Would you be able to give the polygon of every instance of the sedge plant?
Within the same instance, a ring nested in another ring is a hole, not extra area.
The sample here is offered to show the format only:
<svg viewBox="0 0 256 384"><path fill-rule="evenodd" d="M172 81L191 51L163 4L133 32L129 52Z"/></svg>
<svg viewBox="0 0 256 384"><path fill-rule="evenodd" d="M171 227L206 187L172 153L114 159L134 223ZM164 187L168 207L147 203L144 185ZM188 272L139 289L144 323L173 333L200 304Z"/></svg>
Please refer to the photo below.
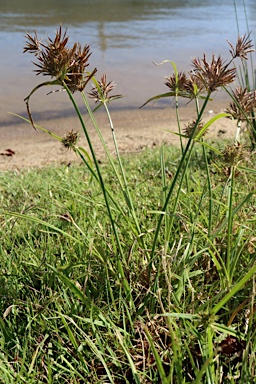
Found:
<svg viewBox="0 0 256 384"><path fill-rule="evenodd" d="M68 382L80 383L85 382L136 383L226 383L231 376L234 383L236 375L244 382L255 372L255 364L249 359L255 355L255 332L253 326L255 315L255 248L254 241L255 217L249 212L255 191L248 180L256 174L249 165L253 160L239 129L233 141L222 148L207 142L206 133L217 120L223 118L234 118L236 113L247 118L256 105L252 92L230 89L237 78L237 70L233 64L235 59L246 59L253 47L249 36L239 37L236 46L231 45L231 59L226 64L220 56L212 55L211 60L194 58L191 73L178 72L175 62L171 62L174 72L166 79L167 93L152 97L146 103L166 97L175 97L177 122L180 147L179 151L162 146L158 168L152 184L147 180L149 190L135 194L142 188L146 188L145 180L132 184L127 169L129 165L120 155L108 104L122 95L110 95L115 86L103 74L98 82L95 77L97 70L87 71L90 55L90 47L75 43L72 48L67 47L68 37L60 26L53 40L49 36L45 43L28 33L24 51L36 56L36 73L51 77L50 81L43 82L34 88L25 100L30 122L34 128L42 130L61 142L64 148L73 150L82 160L96 189L95 197L76 191L77 180L69 190L66 184L59 188L59 205L69 194L72 209L82 215L84 209L90 223L77 222L70 213L61 214L62 225L30 214L22 208L18 212L6 209L4 215L12 220L25 219L41 229L26 233L27 227L18 233L21 245L27 246L29 261L23 261L27 270L36 269L39 279L25 274L24 287L33 287L33 295L27 299L24 294L17 305L10 304L0 324L3 335L1 341L4 352L0 356L0 371L6 382L36 380L40 382ZM58 85L66 92L75 110L88 144L90 153L78 145L78 133L72 130L61 137L34 123L30 107L30 99L39 88ZM75 92L80 93L84 106L103 145L108 161L108 172L115 179L112 184L99 163L87 127L85 118L74 97ZM214 93L222 88L233 98L227 110L204 123L204 112ZM103 106L107 115L115 147L116 159L112 159L97 121L96 111ZM184 97L195 103L196 118L188 123L182 130L179 109L179 97ZM7 344L15 350L23 352L22 364L10 365ZM30 342L23 344L10 333L12 321L20 326L15 329L15 336L24 333ZM142 213L136 199L143 195L146 208ZM16 256L16 243L9 242L8 253ZM41 331L34 348L32 340L36 331L35 323ZM86 95L85 89L90 80L94 88ZM88 97L99 103L95 109L91 108ZM8 266L15 269L15 274L22 279L13 261ZM41 303L33 303L40 293L44 293ZM107 217L96 219L103 208ZM158 202L152 191L157 187ZM26 322L18 323L18 318L25 318ZM97 234L99 227L101 231L101 242ZM209 150L214 155L209 163ZM60 254L60 262L52 256ZM165 172L172 164L172 173ZM45 253L41 262L42 245ZM200 160L194 165L194 159L198 156ZM59 243L52 239L57 234Z"/></svg>

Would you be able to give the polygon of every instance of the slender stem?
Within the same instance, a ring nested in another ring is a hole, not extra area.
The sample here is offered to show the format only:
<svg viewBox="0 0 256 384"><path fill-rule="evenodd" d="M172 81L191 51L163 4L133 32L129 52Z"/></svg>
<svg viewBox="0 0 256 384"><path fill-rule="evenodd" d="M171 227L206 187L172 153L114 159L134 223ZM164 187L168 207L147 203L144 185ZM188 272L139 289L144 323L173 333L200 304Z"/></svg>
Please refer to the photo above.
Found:
<svg viewBox="0 0 256 384"><path fill-rule="evenodd" d="M122 191L129 210L133 218L135 224L136 230L136 236L138 236L140 244L145 248L144 239L140 237L141 229L137 219L135 211L130 194L124 170L122 164L115 135L113 123L106 103L103 103L106 111L111 129L116 152L119 165L121 172L122 180L117 170L107 147L102 135L89 104L87 99L84 93L82 93L82 97L86 108L89 114L91 120L95 128L104 148L108 158L114 171L117 178Z"/></svg>
<svg viewBox="0 0 256 384"><path fill-rule="evenodd" d="M209 198L209 202L208 221L208 237L212 236L211 235L212 229L212 222L213 206L212 189L210 173L208 161L205 147L202 143L203 155L205 163L207 179L208 188ZM202 141L203 143L203 138Z"/></svg>
<svg viewBox="0 0 256 384"><path fill-rule="evenodd" d="M92 175L99 184L99 179L97 175L84 156L79 147L75 147L74 150L82 160L89 170ZM118 211L122 214L123 217L126 217L125 213L116 202L115 200L108 189L105 187L107 193L109 198Z"/></svg>
<svg viewBox="0 0 256 384"><path fill-rule="evenodd" d="M194 142L193 142L190 147L189 150L187 157L185 166L181 176L181 178L179 182L178 188L175 199L172 209L172 214L171 216L169 225L167 238L169 239L171 234L171 230L172 230L175 217L178 204L179 200L180 193L183 182L185 175L187 178L187 171L188 165L190 161L192 153L194 146ZM165 209L167 210L167 204Z"/></svg>
<svg viewBox="0 0 256 384"><path fill-rule="evenodd" d="M238 34L240 34L239 31L239 27L238 16L236 4L236 0L234 0L234 7L236 19L237 30Z"/></svg>
<svg viewBox="0 0 256 384"><path fill-rule="evenodd" d="M116 139L115 132L112 119L107 105L105 101L103 104L108 118L111 130L112 135L115 148L115 150L120 168L124 183L126 188L128 188L128 186L124 170L122 164Z"/></svg>
<svg viewBox="0 0 256 384"><path fill-rule="evenodd" d="M206 330L207 349L209 349L206 352L206 356L209 360L210 361L208 366L206 372L208 378L208 382L211 383L215 383L215 373L213 361L214 352L213 349L213 339L212 341L213 336L213 332L210 326L208 326Z"/></svg>
<svg viewBox="0 0 256 384"><path fill-rule="evenodd" d="M194 137L194 135L203 113L209 100L210 96L211 93L208 93L201 110L198 116L197 120L190 137L184 150L183 154L176 172L174 177L166 199L162 209L163 212L166 212L167 207L177 182L188 153ZM152 263L160 230L163 218L163 215L160 215L157 226L153 242L151 253L151 263ZM179 186L179 191L188 165L188 161L187 160L185 168L182 175ZM177 198L176 201L177 203Z"/></svg>
<svg viewBox="0 0 256 384"><path fill-rule="evenodd" d="M227 211L228 217L227 240L226 264L227 276L228 276L229 282L231 282L231 278L230 273L231 267L230 263L231 263L232 240L233 219L233 209L232 207L233 203L233 199L234 179L234 175L235 171L234 166L231 167L231 171L230 178L228 188L228 213Z"/></svg>
<svg viewBox="0 0 256 384"><path fill-rule="evenodd" d="M78 117L82 126L84 132L91 152L96 169L103 194L106 206L114 234L117 244L120 255L123 260L124 257L123 252L120 240L117 232L115 223L113 218L108 199L107 194L102 177L97 160L90 138L80 111L77 104L74 99L72 94L64 81L63 80L63 85L66 90L75 109ZM120 278L128 298L132 299L131 298L129 285L126 279L120 258L118 258L118 269L120 276Z"/></svg>
<svg viewBox="0 0 256 384"><path fill-rule="evenodd" d="M239 145L240 144L240 140L241 126L241 121L239 120L237 124L237 127L235 139L235 145Z"/></svg>
<svg viewBox="0 0 256 384"><path fill-rule="evenodd" d="M130 193L129 188L124 169L122 163L115 134L114 126L112 120L109 110L107 106L106 102L103 102L107 114L111 130L115 148L116 153L123 180L124 184L124 189L125 191L124 196L132 216L136 226L139 235L141 234L141 230L135 211L132 199ZM144 241L143 237L139 237L139 241L142 243L143 247L144 249L145 247Z"/></svg>
<svg viewBox="0 0 256 384"><path fill-rule="evenodd" d="M167 192L166 173L165 164L164 147L164 143L161 147L160 156L161 171L162 189L162 200L161 204L165 204L164 203L167 197ZM167 206L166 214L164 215L165 223L165 227L164 225L165 231L165 253L166 255L167 251L169 244L168 238L169 228L169 224L170 220L168 208Z"/></svg>
<svg viewBox="0 0 256 384"><path fill-rule="evenodd" d="M210 172L207 157L205 146L202 144L203 155L205 163L207 178L208 190L209 196L209 200L208 227L208 235L210 238L212 227L212 213L213 209L212 188L211 183ZM196 98L196 104L197 114L199 114L199 107L198 98ZM203 139L202 138L202 142L203 143Z"/></svg>
<svg viewBox="0 0 256 384"><path fill-rule="evenodd" d="M102 135L97 123L94 117L93 111L92 111L84 93L83 91L82 94L83 101L87 110L89 114L89 118L90 118L95 128L103 146L106 154L116 175L117 178L120 186L122 189L123 191L123 183L117 170L114 163L112 158L110 154L107 146Z"/></svg>
<svg viewBox="0 0 256 384"><path fill-rule="evenodd" d="M176 119L177 121L180 140L180 143L182 154L184 150L182 139L181 132L180 120L179 111L178 94L178 89L176 92L175 99L175 103Z"/></svg>

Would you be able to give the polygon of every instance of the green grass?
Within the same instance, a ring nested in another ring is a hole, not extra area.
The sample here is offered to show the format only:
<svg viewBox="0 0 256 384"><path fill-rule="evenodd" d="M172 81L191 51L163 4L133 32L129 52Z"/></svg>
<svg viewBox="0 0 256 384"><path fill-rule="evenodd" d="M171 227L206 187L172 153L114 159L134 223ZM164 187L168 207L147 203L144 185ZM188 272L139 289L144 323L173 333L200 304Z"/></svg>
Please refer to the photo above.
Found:
<svg viewBox="0 0 256 384"><path fill-rule="evenodd" d="M212 185L212 236L208 237L209 219L209 195L206 182L201 147L195 148L187 171L189 178L182 187L167 247L165 226L161 227L153 260L148 261L166 189L170 187L181 156L177 148L166 147L122 158L132 199L144 242L143 246L134 229L127 206L112 174L112 166L107 162L99 166L106 188L114 194L118 208L112 205L113 214L124 256L120 256L99 184L83 166L61 167L25 171L21 173L9 172L0 174L1 221L0 250L0 306L1 314L0 383L251 383L255 373L255 280L252 274L241 282L255 266L255 200L247 200L232 218L232 237L227 234L228 222L223 227L228 209L227 179L221 157L207 152ZM233 186L233 207L237 207L256 185L256 174L246 172L241 165ZM230 336L237 344L228 355L220 344ZM129 293L125 290L119 272L120 262L129 288ZM228 265L226 252L229 239L231 243ZM175 193L170 201L170 207L175 201ZM165 176L161 164L164 160Z"/></svg>

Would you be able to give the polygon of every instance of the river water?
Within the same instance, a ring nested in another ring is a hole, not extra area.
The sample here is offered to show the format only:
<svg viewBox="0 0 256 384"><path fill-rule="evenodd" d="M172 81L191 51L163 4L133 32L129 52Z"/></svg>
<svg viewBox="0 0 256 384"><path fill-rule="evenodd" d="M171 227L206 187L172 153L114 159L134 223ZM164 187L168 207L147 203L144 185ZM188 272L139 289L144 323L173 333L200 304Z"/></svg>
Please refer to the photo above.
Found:
<svg viewBox="0 0 256 384"><path fill-rule="evenodd" d="M197 56L201 57L204 52L208 55L215 53L227 58L229 49L226 38L235 44L237 36L237 27L234 2L230 0L123 0L0 0L0 44L1 48L0 71L0 127L12 118L6 112L10 111L26 115L25 105L23 100L34 86L43 80L33 74L32 55L22 53L25 42L24 36L26 31L32 34L36 30L39 37L54 36L56 29L60 24L68 30L70 46L77 40L83 45L90 44L92 53L89 70L97 66L99 75L106 72L109 79L117 83L116 93L122 93L126 97L116 102L115 108L137 108L150 97L158 93L165 92L164 77L172 73L172 67L168 64L156 67L153 63L167 59L175 61L179 70L189 70L191 58ZM54 116L54 111L68 110L69 106L67 96L60 92L45 96L48 90L42 90L32 100L34 111L44 110L50 116ZM256 31L256 0L245 1L249 30ZM240 34L244 34L247 30L243 0L236 0L236 9L239 22Z"/></svg>

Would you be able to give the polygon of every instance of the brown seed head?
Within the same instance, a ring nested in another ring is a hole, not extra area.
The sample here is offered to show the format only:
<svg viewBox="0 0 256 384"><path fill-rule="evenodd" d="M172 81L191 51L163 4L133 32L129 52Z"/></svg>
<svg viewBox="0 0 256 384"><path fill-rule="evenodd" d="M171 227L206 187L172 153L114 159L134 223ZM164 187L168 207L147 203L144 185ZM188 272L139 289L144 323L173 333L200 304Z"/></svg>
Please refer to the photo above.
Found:
<svg viewBox="0 0 256 384"><path fill-rule="evenodd" d="M206 89L208 93L214 92L218 88L224 86L233 82L236 76L236 68L229 69L227 64L225 65L221 57L216 58L213 54L211 62L207 62L205 53L203 59L195 58L192 60L194 80L195 78L199 84Z"/></svg>
<svg viewBox="0 0 256 384"><path fill-rule="evenodd" d="M222 153L224 163L228 166L234 166L238 164L241 160L245 158L245 154L244 147L241 145L231 144L233 145L227 145Z"/></svg>
<svg viewBox="0 0 256 384"><path fill-rule="evenodd" d="M61 142L63 146L65 149L69 150L73 149L76 145L78 141L79 137L79 136L78 132L72 130L65 134Z"/></svg>
<svg viewBox="0 0 256 384"><path fill-rule="evenodd" d="M230 52L232 56L233 59L238 57L242 58L246 60L248 59L247 54L254 51L252 41L250 37L250 32L247 36L246 33L243 37L238 36L237 42L235 47L227 40L231 48Z"/></svg>
<svg viewBox="0 0 256 384"><path fill-rule="evenodd" d="M33 38L28 32L26 36L24 36L28 39L26 43L27 44L24 48L23 53L27 52L32 53L36 56L41 52L41 40L38 39L37 34L35 31L35 35Z"/></svg>
<svg viewBox="0 0 256 384"><path fill-rule="evenodd" d="M45 76L50 76L56 80L61 84L66 83L71 92L82 91L92 76L96 73L96 69L89 75L84 76L85 69L89 65L88 60L91 54L90 51L90 47L87 45L82 49L79 43L75 43L72 48L68 48L67 45L69 37L66 35L66 31L62 33L62 27L60 26L55 35L55 39L48 38L44 44L38 40L36 33L34 38L27 34L28 39L27 44L24 48L24 52L34 53L37 58L38 62L34 63L39 69L35 70L36 74L41 74Z"/></svg>
<svg viewBox="0 0 256 384"><path fill-rule="evenodd" d="M198 79L192 72L184 85L184 89L188 92L195 97L200 95L201 93L206 91L204 84L198 80Z"/></svg>
<svg viewBox="0 0 256 384"><path fill-rule="evenodd" d="M178 73L178 77L176 80L176 75L174 72L170 77L166 77L166 81L165 84L170 90L174 92L178 89L180 91L184 91L184 85L187 81L187 74L184 72L180 72Z"/></svg>
<svg viewBox="0 0 256 384"><path fill-rule="evenodd" d="M190 138L194 130L196 124L196 120L192 120L192 121L185 125L184 126L183 131L186 138ZM200 132L204 125L204 124L201 120L197 125L197 126L194 133L194 137ZM205 131L204 134L205 135L207 131Z"/></svg>
<svg viewBox="0 0 256 384"><path fill-rule="evenodd" d="M199 83L197 78L192 74L193 75L188 75L184 72L180 72L179 71L178 76L177 80L176 77L175 73L169 77L166 77L166 81L165 84L171 91L176 93L178 91L180 95L184 97L193 98L199 95L204 89L203 84Z"/></svg>
<svg viewBox="0 0 256 384"><path fill-rule="evenodd" d="M68 73L65 81L71 92L79 91L82 92L89 81L96 73L97 69L95 68L91 74L85 75L85 68L89 65L88 60L91 55L90 48L89 46L85 46L82 50L81 44L76 43L73 48L74 50L73 57L73 61L70 67L69 73Z"/></svg>
<svg viewBox="0 0 256 384"><path fill-rule="evenodd" d="M230 114L231 114L232 118L236 119L240 121L246 120L246 116L251 114L256 106L256 95L255 91L248 92L246 88L238 87L233 91L232 92L234 100L234 101L231 102L228 108L226 108L226 112Z"/></svg>
<svg viewBox="0 0 256 384"><path fill-rule="evenodd" d="M93 87L91 91L88 95L91 99L94 99L96 103L99 102L104 103L109 102L112 100L123 97L121 94L117 95L113 95L109 96L109 93L115 88L116 84L112 82L111 81L107 83L106 74L103 74L100 81Z"/></svg>

